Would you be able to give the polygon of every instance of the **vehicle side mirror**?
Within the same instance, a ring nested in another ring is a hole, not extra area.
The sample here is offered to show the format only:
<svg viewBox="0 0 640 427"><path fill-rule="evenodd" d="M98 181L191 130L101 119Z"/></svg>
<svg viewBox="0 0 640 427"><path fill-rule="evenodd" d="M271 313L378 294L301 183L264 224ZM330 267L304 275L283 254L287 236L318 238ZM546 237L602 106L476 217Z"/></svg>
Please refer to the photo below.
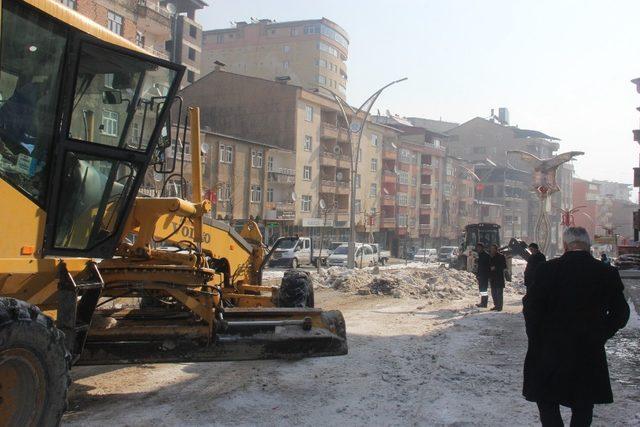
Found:
<svg viewBox="0 0 640 427"><path fill-rule="evenodd" d="M104 90L102 94L102 100L103 104L110 105L115 105L123 103L122 92L119 90L110 89L108 90Z"/></svg>

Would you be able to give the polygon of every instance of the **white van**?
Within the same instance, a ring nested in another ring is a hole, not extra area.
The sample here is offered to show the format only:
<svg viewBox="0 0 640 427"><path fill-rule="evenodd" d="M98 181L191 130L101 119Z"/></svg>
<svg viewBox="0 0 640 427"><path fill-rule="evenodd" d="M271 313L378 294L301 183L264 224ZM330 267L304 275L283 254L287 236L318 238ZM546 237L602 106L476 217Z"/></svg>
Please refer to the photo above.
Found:
<svg viewBox="0 0 640 427"><path fill-rule="evenodd" d="M421 248L423 249L418 249L413 258L414 261L419 261L427 263L433 262L437 262L438 258L438 254L435 248Z"/></svg>
<svg viewBox="0 0 640 427"><path fill-rule="evenodd" d="M376 263L375 255L371 246L367 244L356 244L355 261L355 265L360 268L375 265ZM348 249L348 244L343 244L334 250L327 260L327 264L329 267L334 266L340 266L347 267Z"/></svg>

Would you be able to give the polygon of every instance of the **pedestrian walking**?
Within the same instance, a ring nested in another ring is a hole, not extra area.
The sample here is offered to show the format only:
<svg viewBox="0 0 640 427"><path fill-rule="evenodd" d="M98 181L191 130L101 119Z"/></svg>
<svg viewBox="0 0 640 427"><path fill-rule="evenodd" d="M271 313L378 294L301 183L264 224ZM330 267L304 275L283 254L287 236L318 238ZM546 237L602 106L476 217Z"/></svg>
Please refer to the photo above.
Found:
<svg viewBox="0 0 640 427"><path fill-rule="evenodd" d="M490 248L490 269L489 282L491 289L491 294L494 305L491 309L493 311L502 311L503 307L503 293L505 285L505 270L507 269L506 258L498 251L498 247L496 244L492 244Z"/></svg>
<svg viewBox="0 0 640 427"><path fill-rule="evenodd" d="M488 304L488 292L490 269L490 256L485 250L484 246L481 242L476 245L476 249L478 256L476 276L478 283L480 298L480 302L476 305L477 307L486 308Z"/></svg>
<svg viewBox="0 0 640 427"><path fill-rule="evenodd" d="M539 246L535 243L530 243L528 247L531 253L531 254L527 260L527 264L524 273L524 284L527 289L533 281L535 272L539 264L540 264L546 261L545 255L539 250Z"/></svg>
<svg viewBox="0 0 640 427"><path fill-rule="evenodd" d="M535 278L523 300L528 346L524 367L523 395L528 400L538 404L542 426L563 426L558 405L570 407L572 411L571 426L589 426L592 420L593 405L613 402L604 344L620 329L624 327L629 317L629 308L623 294L623 285L617 270L593 258L590 252L590 237L583 227L569 227L563 233L564 256L541 264L537 267Z"/></svg>

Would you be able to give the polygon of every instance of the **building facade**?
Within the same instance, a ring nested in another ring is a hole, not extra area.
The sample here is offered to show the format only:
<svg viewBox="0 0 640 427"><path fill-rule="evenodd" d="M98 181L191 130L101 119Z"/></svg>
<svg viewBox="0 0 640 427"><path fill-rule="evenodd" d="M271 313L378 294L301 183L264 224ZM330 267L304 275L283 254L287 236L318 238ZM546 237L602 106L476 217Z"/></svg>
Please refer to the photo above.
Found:
<svg viewBox="0 0 640 427"><path fill-rule="evenodd" d="M196 11L207 6L206 2L199 0L58 0L64 5L75 10L148 51L152 55L185 65L187 69L183 85L189 84L197 79L201 75L202 37L202 28L195 18Z"/></svg>
<svg viewBox="0 0 640 427"><path fill-rule="evenodd" d="M309 89L321 87L327 88L344 96L346 92L347 82L348 35L340 26L325 18L313 20L281 22L265 19L250 22L237 22L234 28L207 30L203 36L203 67L205 74L222 66L229 72L271 80L278 78L290 81L294 85Z"/></svg>

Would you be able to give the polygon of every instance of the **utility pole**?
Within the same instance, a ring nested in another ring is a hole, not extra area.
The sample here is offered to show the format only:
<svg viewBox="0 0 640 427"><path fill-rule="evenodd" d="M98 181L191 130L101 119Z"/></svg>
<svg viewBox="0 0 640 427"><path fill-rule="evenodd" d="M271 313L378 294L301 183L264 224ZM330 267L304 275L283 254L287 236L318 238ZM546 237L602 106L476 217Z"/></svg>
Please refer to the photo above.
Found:
<svg viewBox="0 0 640 427"><path fill-rule="evenodd" d="M321 87L331 94L338 105L344 120L347 125L347 130L351 147L350 153L351 169L349 223L349 234L348 249L347 268L353 269L355 265L355 242L356 238L355 217L355 209L356 187L355 179L357 172L361 139L364 132L364 128L372 107L375 102L382 92L388 87L406 80L406 77L391 82L382 87L375 92L355 111L344 99L328 88ZM354 148L354 136L357 135L357 140ZM352 114L353 119L350 119L347 110Z"/></svg>

